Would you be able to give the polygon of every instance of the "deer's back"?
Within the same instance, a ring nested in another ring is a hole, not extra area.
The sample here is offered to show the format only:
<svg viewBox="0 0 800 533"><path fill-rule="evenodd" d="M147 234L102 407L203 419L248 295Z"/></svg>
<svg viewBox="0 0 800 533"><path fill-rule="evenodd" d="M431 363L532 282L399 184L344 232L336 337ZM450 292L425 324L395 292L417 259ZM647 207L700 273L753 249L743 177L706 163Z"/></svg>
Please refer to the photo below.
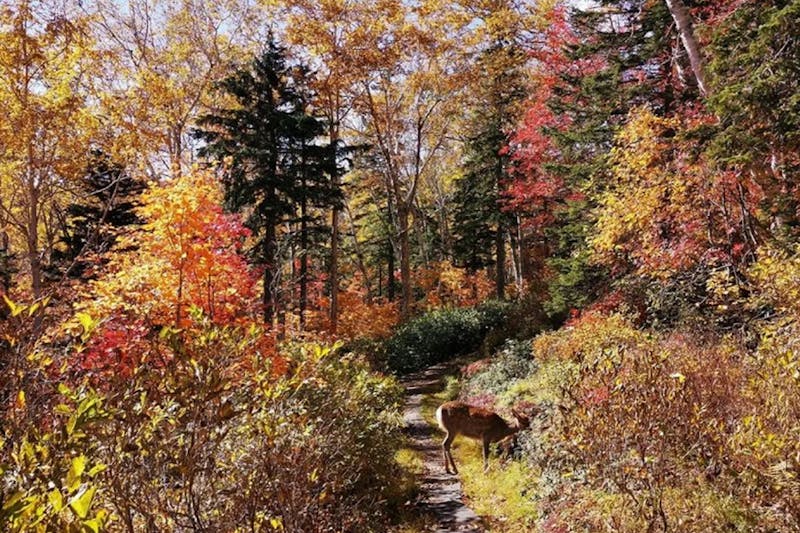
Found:
<svg viewBox="0 0 800 533"><path fill-rule="evenodd" d="M437 418L441 427L446 431L459 434L476 439L481 439L485 436L489 436L491 440L496 440L506 435L509 426L500 416L490 410L456 401L443 403L437 411Z"/></svg>

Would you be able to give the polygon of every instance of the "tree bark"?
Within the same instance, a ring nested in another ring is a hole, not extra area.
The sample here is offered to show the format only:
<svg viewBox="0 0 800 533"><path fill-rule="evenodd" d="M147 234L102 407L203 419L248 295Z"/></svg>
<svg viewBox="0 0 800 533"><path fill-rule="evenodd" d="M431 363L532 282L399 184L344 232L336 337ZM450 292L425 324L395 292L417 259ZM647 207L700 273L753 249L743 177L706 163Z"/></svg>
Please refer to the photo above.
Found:
<svg viewBox="0 0 800 533"><path fill-rule="evenodd" d="M263 281L264 285L263 290L263 317L264 323L268 328L272 327L275 310L275 291L274 282L275 278L274 271L276 264L277 239L276 230L277 221L274 213L270 212L267 217L265 230L264 245L264 249L265 267ZM275 190L270 190L267 195L268 201L274 206Z"/></svg>
<svg viewBox="0 0 800 533"><path fill-rule="evenodd" d="M307 200L304 195L301 204L301 227L300 231L301 235L300 252L300 271L299 322L300 330L303 331L305 326L305 315L307 307L308 293L308 252L309 246L308 231L307 208ZM305 191L305 180L304 178L303 188Z"/></svg>
<svg viewBox="0 0 800 533"><path fill-rule="evenodd" d="M349 205L345 200L344 205L344 211L347 217L353 242L354 250L358 267L362 275L364 285L366 292L366 302L371 303L373 295L373 291L372 280L367 269L365 257L361 246L358 240L357 229L354 218L350 209Z"/></svg>
<svg viewBox="0 0 800 533"><path fill-rule="evenodd" d="M331 214L331 249L329 275L330 291L330 317L331 331L336 332L338 324L338 271L339 249L339 230L340 208L337 204L333 206ZM337 144L339 140L338 121L338 108L331 109L329 130L329 134L331 146L332 167L332 180L334 188L338 189L340 185L340 178L338 170L337 151Z"/></svg>
<svg viewBox="0 0 800 533"><path fill-rule="evenodd" d="M387 240L388 255L387 256L387 297L389 301L394 301L395 297L394 270L395 272L395 258L394 247L391 241Z"/></svg>
<svg viewBox="0 0 800 533"><path fill-rule="evenodd" d="M503 218L503 214L500 204L500 196L502 188L503 168L503 159L498 150L496 155L495 174L495 185L496 197L498 204L496 207L497 211L497 228L495 237L496 255L496 287L497 297L502 300L505 298L505 282L506 278L505 263L506 258L505 241L505 230Z"/></svg>
<svg viewBox="0 0 800 533"><path fill-rule="evenodd" d="M502 222L499 222L495 237L496 253L496 292L499 299L505 299L505 290L506 276L505 263L506 259L505 240L505 230Z"/></svg>
<svg viewBox="0 0 800 533"><path fill-rule="evenodd" d="M406 202L400 201L398 207L398 218L400 234L400 262L402 290L401 303L401 313L403 317L408 317L410 313L410 307L412 295L411 290L410 249L409 226L409 207Z"/></svg>
<svg viewBox="0 0 800 533"><path fill-rule="evenodd" d="M682 0L665 0L667 6L676 24L680 38L687 53L693 74L697 82L698 87L703 96L709 96L709 89L706 82L705 75L704 64L699 45L694 34L692 21L690 15L686 6Z"/></svg>

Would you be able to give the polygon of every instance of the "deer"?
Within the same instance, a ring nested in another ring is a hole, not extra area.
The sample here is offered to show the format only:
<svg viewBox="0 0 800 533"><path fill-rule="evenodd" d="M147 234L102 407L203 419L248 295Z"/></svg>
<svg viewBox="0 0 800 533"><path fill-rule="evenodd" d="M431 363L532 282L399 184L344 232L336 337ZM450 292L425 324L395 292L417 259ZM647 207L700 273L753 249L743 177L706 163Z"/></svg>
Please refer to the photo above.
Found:
<svg viewBox="0 0 800 533"><path fill-rule="evenodd" d="M511 411L517 423L510 424L493 411L479 407L470 405L460 401L450 401L441 405L436 412L436 418L439 425L446 434L442 446L446 473L451 474L450 468L452 464L453 474L458 474L450 449L455 437L461 435L473 439L482 441L483 449L484 473L488 472L489 466L488 456L490 444L505 439L514 435L530 426L530 416L520 413L515 408Z"/></svg>

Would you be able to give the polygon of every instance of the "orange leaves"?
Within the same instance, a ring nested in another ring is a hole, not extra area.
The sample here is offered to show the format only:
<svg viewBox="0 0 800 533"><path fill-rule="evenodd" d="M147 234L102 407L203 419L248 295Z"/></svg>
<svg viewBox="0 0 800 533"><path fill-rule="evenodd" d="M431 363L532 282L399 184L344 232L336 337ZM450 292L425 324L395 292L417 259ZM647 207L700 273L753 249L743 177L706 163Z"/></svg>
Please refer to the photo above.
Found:
<svg viewBox="0 0 800 533"><path fill-rule="evenodd" d="M448 260L436 263L432 263L426 268L418 268L415 273L415 283L424 294L424 298L418 305L424 308L434 308L451 305L461 307L475 305L487 299L494 293L495 287L487 272L483 270L473 273L469 273L464 269L454 267Z"/></svg>
<svg viewBox="0 0 800 533"><path fill-rule="evenodd" d="M92 285L93 301L84 305L93 316L103 316L115 311L147 316L153 323L183 326L189 309L196 308L215 323L222 324L233 322L246 316L253 302L255 279L240 252L244 240L249 234L236 216L223 213L220 206L221 196L212 171L194 168L192 172L166 184L153 186L144 195L140 215L147 221L141 230L129 236L120 243L121 250L135 251L115 254L110 266L113 273Z"/></svg>
<svg viewBox="0 0 800 533"><path fill-rule="evenodd" d="M374 302L365 302L363 294L352 290L348 290L339 293L340 313L337 331L342 337L353 339L361 337L368 338L387 338L391 333L394 326L399 322L400 314L397 302L387 302L382 300Z"/></svg>

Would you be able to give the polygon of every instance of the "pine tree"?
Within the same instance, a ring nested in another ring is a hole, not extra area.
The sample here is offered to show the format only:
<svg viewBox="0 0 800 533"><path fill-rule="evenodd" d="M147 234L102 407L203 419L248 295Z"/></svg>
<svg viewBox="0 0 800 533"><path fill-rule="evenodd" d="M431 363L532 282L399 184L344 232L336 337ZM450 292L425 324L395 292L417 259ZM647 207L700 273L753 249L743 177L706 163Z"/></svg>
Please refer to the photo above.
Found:
<svg viewBox="0 0 800 533"><path fill-rule="evenodd" d="M339 201L341 194L331 181L331 147L319 145L318 138L324 130L324 124L308 112L307 71L301 68L293 69L287 62L284 49L271 38L264 52L247 67L241 68L222 81L219 88L236 102L236 107L218 110L201 118L196 135L207 143L200 153L227 163L224 181L226 207L230 210L249 214L246 223L258 240L253 256L256 262L264 267L263 313L265 323L270 324L274 316L278 289L278 225L284 222L299 222L301 246L307 254L311 206L330 206ZM305 285L307 272L302 273L301 280Z"/></svg>
<svg viewBox="0 0 800 533"><path fill-rule="evenodd" d="M126 172L123 166L114 162L108 154L99 150L94 150L91 154L86 172L80 182L81 200L66 206L67 218L62 228L61 247L52 257L55 264L65 264L65 274L74 277L83 277L94 260L93 255L108 252L115 243L121 230L142 223L135 212L140 194L145 190L144 180L136 179Z"/></svg>

